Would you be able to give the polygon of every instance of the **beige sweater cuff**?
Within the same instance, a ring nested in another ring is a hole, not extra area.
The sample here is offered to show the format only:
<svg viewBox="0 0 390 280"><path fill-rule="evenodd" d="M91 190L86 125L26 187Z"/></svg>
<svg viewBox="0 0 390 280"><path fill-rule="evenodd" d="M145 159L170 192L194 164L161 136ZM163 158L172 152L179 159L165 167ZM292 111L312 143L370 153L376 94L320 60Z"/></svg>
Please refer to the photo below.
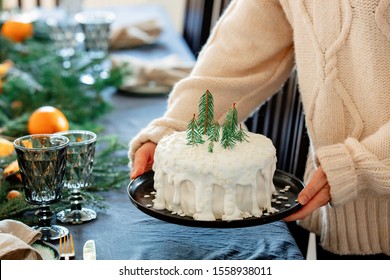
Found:
<svg viewBox="0 0 390 280"><path fill-rule="evenodd" d="M357 197L357 176L352 157L346 146L342 144L336 144L330 146L322 147L317 150L317 156L324 171L327 176L328 182L331 188L330 192L331 198L330 204L335 207L343 204Z"/></svg>
<svg viewBox="0 0 390 280"><path fill-rule="evenodd" d="M161 118L153 121L146 127L144 128L130 141L129 146L128 156L130 160L129 166L131 169L132 163L134 160L135 153L144 143L149 142L153 142L157 144L163 137L172 133L175 131L182 131L186 129L187 123L179 121L174 119L166 118Z"/></svg>

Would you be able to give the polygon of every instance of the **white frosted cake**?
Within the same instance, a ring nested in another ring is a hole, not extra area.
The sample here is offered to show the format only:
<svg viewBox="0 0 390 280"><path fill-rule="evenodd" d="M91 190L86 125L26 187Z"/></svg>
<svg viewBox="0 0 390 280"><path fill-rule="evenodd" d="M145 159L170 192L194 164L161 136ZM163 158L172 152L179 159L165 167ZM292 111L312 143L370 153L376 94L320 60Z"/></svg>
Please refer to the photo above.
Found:
<svg viewBox="0 0 390 280"><path fill-rule="evenodd" d="M273 178L276 167L276 151L271 140L262 135L247 132L247 141L237 142L234 149L226 149L221 147L220 143L215 143L214 150L211 154L203 145L192 146L187 144L186 132L176 132L165 137L158 143L155 153L153 169L154 173L154 187L156 191L153 207L158 210L166 209L181 216L190 216L197 220L211 221L218 220L234 220L252 217L260 217L264 211L273 212L271 205L272 194L275 190L273 183Z"/></svg>

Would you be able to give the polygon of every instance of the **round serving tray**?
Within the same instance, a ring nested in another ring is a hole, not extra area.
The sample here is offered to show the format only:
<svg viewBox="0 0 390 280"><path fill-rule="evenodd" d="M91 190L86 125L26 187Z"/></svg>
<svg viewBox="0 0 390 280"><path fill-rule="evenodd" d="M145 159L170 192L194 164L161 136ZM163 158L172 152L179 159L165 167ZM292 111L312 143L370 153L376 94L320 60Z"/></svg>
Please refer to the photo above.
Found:
<svg viewBox="0 0 390 280"><path fill-rule="evenodd" d="M253 226L264 224L280 220L299 210L302 206L297 201L297 197L299 193L304 187L303 181L290 174L276 169L273 180L277 193L273 194L272 205L277 211L273 213L266 213L265 211L261 217L252 217L239 220L233 220L225 221L221 220L211 221L205 221L195 220L191 217L174 214L167 210L157 210L153 208L154 191L154 179L153 181L154 171L147 172L131 181L127 188L128 195L131 201L138 209L147 214L158 219L168 222L186 226L216 228L233 228Z"/></svg>

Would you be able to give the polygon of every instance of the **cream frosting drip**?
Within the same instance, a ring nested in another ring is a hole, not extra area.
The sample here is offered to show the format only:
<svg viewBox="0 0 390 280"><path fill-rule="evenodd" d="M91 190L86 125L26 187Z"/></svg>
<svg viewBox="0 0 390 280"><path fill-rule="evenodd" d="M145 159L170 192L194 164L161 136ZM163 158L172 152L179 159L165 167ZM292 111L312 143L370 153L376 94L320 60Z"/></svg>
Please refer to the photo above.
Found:
<svg viewBox="0 0 390 280"><path fill-rule="evenodd" d="M242 219L253 216L260 217L264 209L272 213L271 200L272 194L275 190L273 183L273 177L276 167L276 151L271 140L262 135L247 132L248 136L248 142L237 142L235 148L230 150L222 148L219 143L215 143L214 153L209 153L207 147L208 143L195 146L187 146L186 132L176 132L161 139L156 148L153 167L154 173L154 187L156 191L153 207L158 210L166 209L177 214L190 216L197 220L213 221L217 219L228 220Z"/></svg>

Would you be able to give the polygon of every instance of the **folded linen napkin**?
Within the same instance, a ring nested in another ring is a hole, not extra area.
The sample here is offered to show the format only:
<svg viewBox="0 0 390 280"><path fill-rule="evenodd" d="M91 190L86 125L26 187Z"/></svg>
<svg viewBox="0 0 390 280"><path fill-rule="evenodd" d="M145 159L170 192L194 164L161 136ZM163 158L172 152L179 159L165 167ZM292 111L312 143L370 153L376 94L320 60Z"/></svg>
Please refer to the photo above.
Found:
<svg viewBox="0 0 390 280"><path fill-rule="evenodd" d="M132 91L132 89L139 87L144 87L152 84L154 86L164 86L170 88L177 82L189 75L194 65L194 61L184 61L177 55L173 54L153 61L139 59L128 55L111 55L111 59L113 66L119 66L127 65L130 67L131 71L130 75L124 79L123 85L121 86L121 90L128 91Z"/></svg>
<svg viewBox="0 0 390 280"><path fill-rule="evenodd" d="M39 240L42 233L28 226L21 222L13 220L7 219L0 221L0 260L42 260L42 257L37 250L36 250L31 246L35 241Z"/></svg>
<svg viewBox="0 0 390 280"><path fill-rule="evenodd" d="M140 22L134 23L130 25L121 26L113 29L111 33L110 40L110 48L114 50L115 49L124 49L153 43L157 40L159 36L162 31L162 25L160 21L155 19L150 19Z"/></svg>

